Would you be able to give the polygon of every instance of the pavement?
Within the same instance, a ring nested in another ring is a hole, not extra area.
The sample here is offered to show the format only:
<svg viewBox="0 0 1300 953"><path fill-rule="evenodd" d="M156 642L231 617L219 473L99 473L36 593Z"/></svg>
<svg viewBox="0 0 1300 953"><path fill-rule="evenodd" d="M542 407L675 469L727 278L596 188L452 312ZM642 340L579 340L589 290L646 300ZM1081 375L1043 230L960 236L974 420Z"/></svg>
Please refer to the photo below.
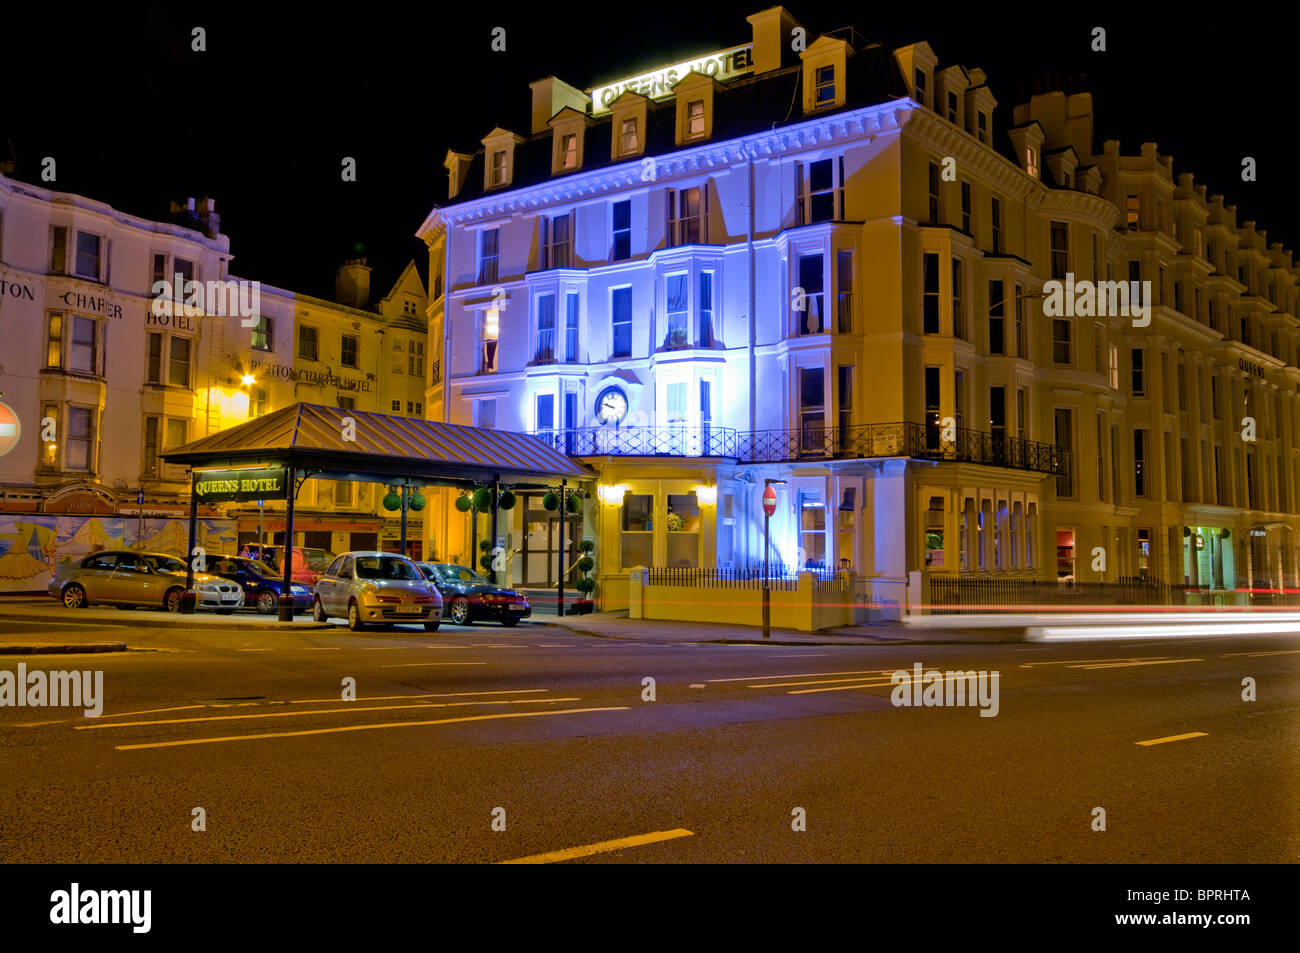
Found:
<svg viewBox="0 0 1300 953"><path fill-rule="evenodd" d="M124 637L135 651L65 658L53 654L0 658L0 672L66 670L102 673L101 713L89 718L78 705L0 708L0 858L13 863L310 863L564 861L591 863L756 862L1294 863L1300 859L1300 733L1300 638L1290 635L1053 644L782 645L588 637L552 625L483 626L350 632L340 624L322 630L137 628ZM893 703L891 671L930 669L1001 673L995 714L973 707L901 707ZM121 626L95 623L80 632L87 641L123 639Z"/></svg>
<svg viewBox="0 0 1300 953"><path fill-rule="evenodd" d="M1023 641L1023 629L1005 621L1001 626L955 627L949 619L941 626L922 626L888 623L848 627L811 633L774 628L766 641L757 627L629 619L626 611L560 617L540 616L523 624L556 626L577 634L615 640L673 643L728 643L796 646L934 644L986 644ZM328 630L332 623L316 623L304 614L291 623L280 623L277 618L244 611L224 617L206 611L184 616L153 609L122 609L94 606L73 611L50 599L0 600L0 654L28 653L38 647L59 646L63 652L104 651L103 640L80 637L76 634L93 625L137 631L152 630L279 633Z"/></svg>

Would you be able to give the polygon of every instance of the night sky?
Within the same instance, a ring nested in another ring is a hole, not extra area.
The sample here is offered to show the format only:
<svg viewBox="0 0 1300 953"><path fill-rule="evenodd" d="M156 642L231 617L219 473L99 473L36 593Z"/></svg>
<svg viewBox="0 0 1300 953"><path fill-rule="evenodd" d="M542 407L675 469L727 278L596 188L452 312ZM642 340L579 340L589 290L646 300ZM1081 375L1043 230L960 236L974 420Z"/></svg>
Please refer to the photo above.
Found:
<svg viewBox="0 0 1300 953"><path fill-rule="evenodd" d="M334 267L361 245L375 270L372 287L382 295L410 257L426 272L425 250L412 235L432 206L446 201L445 153L450 146L469 153L495 124L528 134L529 82L552 73L582 89L695 54L749 42L747 15L764 7L761 1L688 4L689 20L673 12L684 7L648 3L562 4L444 4L435 0L410 7L372 2L345 5L348 16L303 4L294 13L211 4L56 6L5 11L0 110L0 156L13 153L17 179L39 183L42 156L56 157L58 180L47 187L86 195L145 218L166 218L170 201L206 194L215 198L240 276L324 297L332 296ZM984 68L999 104L996 145L1005 152L1012 109L1042 76L1080 76L1094 96L1097 143L1116 137L1127 155L1151 139L1184 170L1290 248L1300 241L1300 196L1288 171L1293 53L1289 30L1269 30L1261 15L1211 23L1163 6L1159 23L1132 4L1097 9L1084 19L1037 4L1017 9L1004 4L844 4L819 2L788 5L811 35L852 24L862 37L892 47L927 39L944 65ZM1241 182L1241 158L1256 158L1259 182ZM207 28L207 52L191 52L190 29ZM357 158L357 182L341 182L342 157ZM1091 31L1106 27L1108 52L1091 52ZM491 31L506 28L507 52L491 52Z"/></svg>

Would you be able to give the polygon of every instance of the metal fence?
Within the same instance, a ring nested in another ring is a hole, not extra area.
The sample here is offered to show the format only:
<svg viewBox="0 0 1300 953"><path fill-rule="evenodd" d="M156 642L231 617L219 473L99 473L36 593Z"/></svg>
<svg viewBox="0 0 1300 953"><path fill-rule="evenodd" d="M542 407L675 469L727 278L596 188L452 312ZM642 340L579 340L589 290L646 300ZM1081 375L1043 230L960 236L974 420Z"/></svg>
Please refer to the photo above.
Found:
<svg viewBox="0 0 1300 953"><path fill-rule="evenodd" d="M678 567L652 568L648 570L648 584L654 586L745 589L761 589L763 584L763 566L759 565L734 568ZM838 591L843 585L841 574L826 568L799 568L772 563L769 572L770 589L780 591L795 591L797 587L797 572L811 572L815 575L814 591Z"/></svg>
<svg viewBox="0 0 1300 953"><path fill-rule="evenodd" d="M902 422L836 428L810 424L796 430L764 430L740 432L724 427L601 427L545 430L534 434L572 457L607 455L724 457L750 463L777 462L829 459L853 459L903 456L925 459L983 464L1053 474L1069 474L1069 453L1049 444L963 428L943 430L934 423Z"/></svg>
<svg viewBox="0 0 1300 953"><path fill-rule="evenodd" d="M1183 604L1183 592L1158 579L1147 577L1122 577L1114 582L1061 582L1019 579L932 577L928 578L923 606L935 614L954 614L984 611L991 608L1007 612L1022 611L1029 612L1041 607L1074 607L1123 605L1162 606Z"/></svg>

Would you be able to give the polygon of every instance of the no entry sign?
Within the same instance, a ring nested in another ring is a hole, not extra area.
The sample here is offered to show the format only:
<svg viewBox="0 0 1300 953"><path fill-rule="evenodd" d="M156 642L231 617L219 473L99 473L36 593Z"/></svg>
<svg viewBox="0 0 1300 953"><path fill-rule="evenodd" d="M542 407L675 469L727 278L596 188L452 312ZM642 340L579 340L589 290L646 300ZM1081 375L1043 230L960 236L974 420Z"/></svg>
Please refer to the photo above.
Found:
<svg viewBox="0 0 1300 953"><path fill-rule="evenodd" d="M21 428L19 420L16 414L7 404L0 402L0 458L11 451L17 446L21 433Z"/></svg>
<svg viewBox="0 0 1300 953"><path fill-rule="evenodd" d="M762 500L763 508L766 516L770 518L775 513L777 499L774 487L769 485L765 488Z"/></svg>

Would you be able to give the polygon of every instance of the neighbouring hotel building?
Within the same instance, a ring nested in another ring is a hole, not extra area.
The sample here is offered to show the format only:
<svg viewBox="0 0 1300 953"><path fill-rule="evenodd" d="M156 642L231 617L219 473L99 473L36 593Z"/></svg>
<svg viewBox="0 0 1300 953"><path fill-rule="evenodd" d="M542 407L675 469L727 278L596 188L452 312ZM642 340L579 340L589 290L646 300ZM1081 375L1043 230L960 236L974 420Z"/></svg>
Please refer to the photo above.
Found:
<svg viewBox="0 0 1300 953"><path fill-rule="evenodd" d="M1048 92L1015 109L1012 128L994 128L995 98L984 71L942 62L924 41L892 50L845 29L792 46L793 17L778 6L748 17L753 32L743 45L582 91L553 76L531 83L531 112L513 127L489 129L477 146L448 153L449 203L432 211L419 231L431 249L430 331L446 371L431 388L430 412L447 421L546 434L599 473L577 533L596 540L597 597L606 610L628 605L631 568L750 568L764 561L762 496L767 480L778 480L772 558L788 567L852 571L858 600L903 604L928 577L1106 581L1144 575L1178 586L1218 589L1296 587L1300 428L1296 267L1289 252L1149 144L1128 155L1112 140L1094 149L1091 96ZM528 498L502 524L512 583L554 583L557 516ZM1150 324L1123 315L1045 314L1049 282L1150 281ZM450 515L448 544L465 548L466 516ZM1243 417L1255 419L1254 440L1243 439Z"/></svg>
<svg viewBox="0 0 1300 953"><path fill-rule="evenodd" d="M372 303L365 259L350 260L336 272L337 301L327 301L262 284L256 314L217 314L208 300L199 314L153 312L155 282L177 275L198 282L233 280L230 244L210 198L173 206L173 222L144 220L83 196L57 192L0 176L0 456L0 590L40 590L59 560L104 547L139 545L183 553L189 488L186 468L163 463L159 454L298 401L424 417L428 375L426 291L414 264L409 264L386 296ZM295 543L338 551L388 544L397 549L398 516L382 508L383 487L307 479L298 497ZM263 533L267 542L283 542L283 503L267 502L261 515L255 502L202 509L201 536L210 553L233 549ZM420 517L413 513L411 539L421 539Z"/></svg>

